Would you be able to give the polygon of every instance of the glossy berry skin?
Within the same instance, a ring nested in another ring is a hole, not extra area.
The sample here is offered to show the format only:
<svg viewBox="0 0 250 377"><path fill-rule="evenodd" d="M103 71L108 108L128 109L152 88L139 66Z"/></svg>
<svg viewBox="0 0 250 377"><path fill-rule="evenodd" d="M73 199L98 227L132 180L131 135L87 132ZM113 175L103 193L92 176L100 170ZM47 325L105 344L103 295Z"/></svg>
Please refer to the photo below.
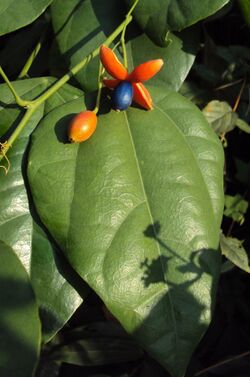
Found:
<svg viewBox="0 0 250 377"><path fill-rule="evenodd" d="M133 97L133 88L131 83L127 81L122 81L115 89L112 96L113 104L115 110L125 110L131 105Z"/></svg>
<svg viewBox="0 0 250 377"><path fill-rule="evenodd" d="M162 67L164 63L162 59L157 59L148 61L141 64L134 68L134 70L129 74L126 67L120 62L113 51L109 48L103 45L102 45L100 49L100 59L104 68L113 78L104 78L103 81L104 85L111 89L116 89L122 82L131 83L132 86L133 96L132 100L138 104L142 107L147 110L153 109L153 103L150 94L146 88L143 84L143 82L148 80L154 76ZM114 107L118 110L125 110L128 106L124 104L122 100L120 100L121 95L118 90L118 93L115 93L114 99L115 105Z"/></svg>
<svg viewBox="0 0 250 377"><path fill-rule="evenodd" d="M69 126L68 133L68 137L70 142L75 143L79 143L84 141L90 138L93 133L95 132L97 124L97 117L95 113L91 111L85 111L77 114L72 120Z"/></svg>

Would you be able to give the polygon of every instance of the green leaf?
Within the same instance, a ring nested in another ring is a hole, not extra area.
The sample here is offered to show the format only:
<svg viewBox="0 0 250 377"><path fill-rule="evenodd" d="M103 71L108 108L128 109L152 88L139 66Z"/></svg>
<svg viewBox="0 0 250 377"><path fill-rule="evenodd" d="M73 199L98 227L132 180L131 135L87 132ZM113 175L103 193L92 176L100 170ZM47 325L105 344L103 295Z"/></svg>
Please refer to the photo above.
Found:
<svg viewBox="0 0 250 377"><path fill-rule="evenodd" d="M55 352L52 348L49 352L51 358L57 361L82 366L97 366L113 364L125 363L137 360L143 356L143 352L135 343L132 338L127 335L117 324L110 322L92 323L85 327L77 328L70 332L66 332L64 335L67 344L59 347L55 347Z"/></svg>
<svg viewBox="0 0 250 377"><path fill-rule="evenodd" d="M10 0L1 0L0 5L0 36L11 32L29 24L39 17L52 2L54 0L20 0L16 1Z"/></svg>
<svg viewBox="0 0 250 377"><path fill-rule="evenodd" d="M103 43L108 35L115 29L124 18L125 12L121 7L121 4L115 0L110 1L106 3L101 0L93 2L89 0L82 2L76 0L73 2L68 2L67 6L61 7L61 1L55 0L52 6L52 18L55 31L57 34L57 40L60 50L70 68L81 60L97 46ZM159 73L150 81L152 85L163 86L168 85L171 89L178 90L180 86L185 79L194 61L199 44L199 28L195 27L176 34L169 33L168 37L171 42L164 48L157 47L144 33L143 35L134 24L134 28L130 28L126 36L128 41L127 46L128 51L129 69L131 70L137 65L152 59L164 58L165 64ZM99 65L97 56L76 77L83 89L88 91L97 89L97 81ZM118 57L122 60L121 55L117 50Z"/></svg>
<svg viewBox="0 0 250 377"><path fill-rule="evenodd" d="M250 125L243 120L239 118L236 121L236 126L243 131L249 134L250 132Z"/></svg>
<svg viewBox="0 0 250 377"><path fill-rule="evenodd" d="M71 264L79 274L100 296L109 310L129 333L133 335L146 350L176 377L182 376L193 351L210 322L217 279L220 272L220 256L217 250L224 199L223 186L223 153L221 144L200 111L185 98L174 92L157 88L150 88L156 109L148 112L137 108L131 108L126 112L105 111L98 118L97 130L90 140L81 144L65 144L55 136L55 127L60 120L62 136L68 124L64 117L70 112L78 113L82 106L81 100L76 100L55 109L42 121L32 136L28 167L28 176L35 205L43 222L64 251Z"/></svg>
<svg viewBox="0 0 250 377"><path fill-rule="evenodd" d="M227 259L222 263L221 268L221 273L226 273L232 270L235 266L230 260Z"/></svg>
<svg viewBox="0 0 250 377"><path fill-rule="evenodd" d="M228 0L205 0L201 2L197 2L196 0L156 0L152 2L151 0L143 0L138 3L133 13L136 20L140 26L150 37L154 42L161 46L166 45L166 38L168 31L179 31L198 22L199 21L213 14L230 1ZM133 4L133 0L128 0L129 7Z"/></svg>
<svg viewBox="0 0 250 377"><path fill-rule="evenodd" d="M32 235L32 260L30 268L30 275L32 284L34 288L39 306L40 317L42 322L42 333L44 342L48 342L63 326L73 314L80 305L88 290L87 288L78 282L71 270L70 266L66 263L62 257L62 251L57 248L49 239L40 226L33 222Z"/></svg>
<svg viewBox="0 0 250 377"><path fill-rule="evenodd" d="M62 275L65 263L56 256L59 252L49 240L45 234L34 221L30 213L30 208L34 216L34 209L28 199L22 169L26 159L25 151L29 141L29 135L43 116L57 106L65 102L82 96L82 92L70 86L66 85L49 99L45 104L39 107L17 140L8 153L8 157L11 163L11 167L7 177L4 173L4 169L0 169L0 238L7 244L11 246L22 262L30 276L33 288L36 294L40 309L43 325L43 334L44 340L48 340L60 329L81 303L82 299L72 286L67 282ZM4 84L0 86L0 134L2 142L6 140L5 132L19 121L23 111L13 104L13 99L8 87ZM18 81L13 84L18 93L26 99L33 99L55 81L51 78L43 78Z"/></svg>
<svg viewBox="0 0 250 377"><path fill-rule="evenodd" d="M31 377L37 362L40 348L40 323L38 313L38 309L28 276L20 261L9 246L0 241L0 306L1 310L0 321L0 373L1 377Z"/></svg>
<svg viewBox="0 0 250 377"><path fill-rule="evenodd" d="M55 0L51 7L52 21L59 48L68 66L72 67L90 53L99 45L105 41L108 35L112 33L117 26L122 22L125 14L125 10L120 2L116 0L110 0L105 2L101 0L94 1L88 0L74 0L66 2L62 8L61 0ZM97 77L99 62L96 56L87 67L79 72L76 77L84 90L88 91L97 89Z"/></svg>
<svg viewBox="0 0 250 377"><path fill-rule="evenodd" d="M139 33L136 37L131 38L131 40L128 44L128 55L130 63L130 69L131 69L145 61L160 58L164 59L164 65L160 71L150 80L150 84L160 87L167 87L173 90L178 91L190 70L194 62L199 45L199 39L200 33L198 27L193 27L178 33L169 33L169 38L171 41L167 47L158 47L144 34Z"/></svg>
<svg viewBox="0 0 250 377"><path fill-rule="evenodd" d="M243 16L245 21L249 28L250 26L250 0L238 0L239 5Z"/></svg>
<svg viewBox="0 0 250 377"><path fill-rule="evenodd" d="M223 133L226 133L234 129L238 116L232 109L230 105L227 102L223 101L214 100L210 102L202 109L204 115L208 121L211 125L214 131L219 135Z"/></svg>
<svg viewBox="0 0 250 377"><path fill-rule="evenodd" d="M220 242L220 247L223 255L230 261L235 265L241 269L249 273L250 273L250 268L248 262L248 256L246 251L242 245L243 241L238 240L237 238L227 237L226 237L222 234L221 233Z"/></svg>
<svg viewBox="0 0 250 377"><path fill-rule="evenodd" d="M224 215L231 218L235 221L240 223L241 225L244 221L244 215L247 211L248 207L248 202L239 194L234 195L236 196L226 195L225 196L225 206Z"/></svg>
<svg viewBox="0 0 250 377"><path fill-rule="evenodd" d="M193 81L185 80L179 90L180 95L181 94L198 106L198 105L202 105L205 103L209 102L211 92L203 87L199 84Z"/></svg>

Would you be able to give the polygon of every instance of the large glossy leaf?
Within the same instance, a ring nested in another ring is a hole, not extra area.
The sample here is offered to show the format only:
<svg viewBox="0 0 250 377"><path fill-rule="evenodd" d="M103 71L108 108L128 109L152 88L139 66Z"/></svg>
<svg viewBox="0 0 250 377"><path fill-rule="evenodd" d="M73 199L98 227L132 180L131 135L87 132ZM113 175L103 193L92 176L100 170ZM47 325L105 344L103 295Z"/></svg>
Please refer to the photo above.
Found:
<svg viewBox="0 0 250 377"><path fill-rule="evenodd" d="M0 240L0 306L1 310L0 321L0 373L1 377L31 377L37 361L40 347L40 323L38 313L38 309L28 276L24 268L19 260L10 247Z"/></svg>
<svg viewBox="0 0 250 377"><path fill-rule="evenodd" d="M118 113L113 111L99 116L97 131L88 142L76 146L59 142L55 132L55 125L61 120L61 135L68 124L62 120L68 112L78 112L81 105L78 100L57 108L48 115L33 134L28 166L28 175L35 204L42 220L64 251L73 267L103 299L108 308L147 351L168 369L175 376L182 376L190 356L210 321L217 279L220 268L220 256L217 251L220 225L223 207L223 154L221 144L200 111L186 99L178 94L165 90L151 88L156 108L149 112L134 108Z"/></svg>
<svg viewBox="0 0 250 377"><path fill-rule="evenodd" d="M196 0L156 0L152 2L151 0L142 0L144 1L139 1L133 13L136 20L144 31L158 44L164 46L167 41L167 33L170 31L180 31L211 15L220 9L230 1L228 0L205 0L201 2L197 2ZM129 7L133 4L135 0L128 0Z"/></svg>
<svg viewBox="0 0 250 377"><path fill-rule="evenodd" d="M55 31L57 34L57 42L66 62L70 67L77 63L104 41L107 37L124 18L125 13L120 3L114 0L107 2L100 0L79 2L79 0L72 2L68 2L66 6L62 8L59 0L55 0L52 6L52 18ZM163 58L165 62L163 69L150 83L160 85L168 85L171 89L178 90L180 86L186 77L193 63L199 44L199 28L190 29L175 35L170 33L168 36L169 44L167 48L162 48L155 46L148 37L140 31L135 26L127 33L127 37L130 41L127 46L128 50L129 66L131 70L137 65L145 61L158 58ZM96 58L88 64L87 68L81 71L76 77L83 89L89 90L93 90L97 88L98 67L98 58Z"/></svg>
<svg viewBox="0 0 250 377"><path fill-rule="evenodd" d="M43 335L45 340L49 339L55 332L59 330L73 313L82 301L81 297L59 272L64 268L63 262L56 256L58 252L38 225L34 223L30 211L30 206L32 211L32 203L29 203L21 166L25 164L25 151L29 141L29 136L42 117L52 109L65 102L81 96L82 92L70 86L66 85L35 112L28 124L8 153L11 164L11 169L6 177L4 170L0 168L0 238L13 248L30 275L33 287L37 297L43 322ZM8 87L4 83L0 88L0 125L0 137L11 127L15 126L22 115L20 109L13 104L13 99ZM25 80L14 83L17 92L25 98L32 99L48 87L55 80L44 78Z"/></svg>
<svg viewBox="0 0 250 377"><path fill-rule="evenodd" d="M52 2L54 0L20 0L16 1L10 0L1 0L0 5L0 36L11 32L29 24L39 17Z"/></svg>

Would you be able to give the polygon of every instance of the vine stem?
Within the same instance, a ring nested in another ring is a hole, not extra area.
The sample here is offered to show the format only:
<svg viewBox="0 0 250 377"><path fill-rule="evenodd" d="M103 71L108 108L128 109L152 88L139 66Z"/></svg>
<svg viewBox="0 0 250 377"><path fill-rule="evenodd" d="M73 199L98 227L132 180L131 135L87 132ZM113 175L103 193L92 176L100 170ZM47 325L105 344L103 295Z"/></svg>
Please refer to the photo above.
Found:
<svg viewBox="0 0 250 377"><path fill-rule="evenodd" d="M3 159L9 149L13 144L21 132L36 109L66 83L68 82L70 78L81 70L88 62L99 54L100 45L80 62L76 65L66 74L54 84L45 92L34 100L32 101L25 101L20 98L16 92L14 88L8 79L1 67L0 68L0 73L11 91L15 99L17 104L22 107L27 108L27 110L22 119L14 131L6 142L6 146L4 151L4 155L0 153L0 161ZM112 43L119 34L123 32L123 31L132 20L131 13L135 6L139 0L136 0L129 12L127 14L124 21L121 23L107 39L104 43L108 46Z"/></svg>
<svg viewBox="0 0 250 377"><path fill-rule="evenodd" d="M242 85L240 89L240 91L238 95L233 108L233 112L236 112L237 109L241 99L246 83L246 78L244 78Z"/></svg>
<svg viewBox="0 0 250 377"><path fill-rule="evenodd" d="M98 113L100 105L101 94L102 86L103 86L102 82L102 78L105 71L101 63L101 61L99 65L98 82L98 90L96 102L96 105L93 111L96 115Z"/></svg>
<svg viewBox="0 0 250 377"><path fill-rule="evenodd" d="M28 59L22 69L18 76L19 79L21 79L27 76L31 66L33 63L40 50L42 46L43 41L44 41L48 26L46 28L39 40L35 47L28 58Z"/></svg>
<svg viewBox="0 0 250 377"><path fill-rule="evenodd" d="M39 105L45 101L70 79L73 76L77 73L91 60L99 54L100 45L85 58L75 66L65 75L60 79L50 88L42 95L32 102L32 105ZM105 42L105 45L109 46L113 41L123 30L125 25L129 24L132 20L132 17L129 12L125 19L118 27L107 39Z"/></svg>
<svg viewBox="0 0 250 377"><path fill-rule="evenodd" d="M128 66L127 55L125 43L125 35L127 27L129 23L128 21L127 23L125 23L124 27L121 34L121 40L120 38L122 48L124 64L124 65L127 70ZM135 0L135 1L132 6L127 15L127 17L131 16L132 13L136 6L139 1L140 0Z"/></svg>
<svg viewBox="0 0 250 377"><path fill-rule="evenodd" d="M21 107L27 108L31 101L26 101L21 98L20 97L17 93L6 75L1 66L0 67L0 74L6 83L8 87L12 93L14 97L17 104Z"/></svg>
<svg viewBox="0 0 250 377"><path fill-rule="evenodd" d="M195 374L195 377L196 377L200 376L208 371L209 371L216 368L234 361L244 357L250 355L250 351L247 351L243 353L235 356L231 358L225 360L217 363L200 371Z"/></svg>

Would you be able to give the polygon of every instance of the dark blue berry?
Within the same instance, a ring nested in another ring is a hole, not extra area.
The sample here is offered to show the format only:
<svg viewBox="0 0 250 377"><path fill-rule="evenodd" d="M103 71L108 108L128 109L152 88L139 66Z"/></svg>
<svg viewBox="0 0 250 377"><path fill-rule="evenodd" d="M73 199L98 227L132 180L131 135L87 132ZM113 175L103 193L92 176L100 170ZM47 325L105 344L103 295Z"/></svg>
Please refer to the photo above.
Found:
<svg viewBox="0 0 250 377"><path fill-rule="evenodd" d="M122 81L116 88L113 93L113 98L112 96L113 101L113 105L115 110L125 110L131 105L133 97L133 88L131 83L126 81Z"/></svg>

